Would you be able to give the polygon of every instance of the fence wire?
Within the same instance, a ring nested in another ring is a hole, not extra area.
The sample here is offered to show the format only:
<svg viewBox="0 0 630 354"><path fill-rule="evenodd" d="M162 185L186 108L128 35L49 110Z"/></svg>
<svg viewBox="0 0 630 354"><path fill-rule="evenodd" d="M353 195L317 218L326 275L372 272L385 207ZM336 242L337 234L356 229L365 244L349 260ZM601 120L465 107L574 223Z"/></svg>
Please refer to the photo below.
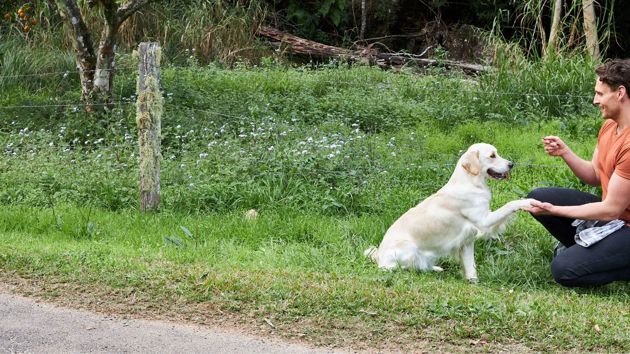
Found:
<svg viewBox="0 0 630 354"><path fill-rule="evenodd" d="M571 99L571 98L592 99L591 95L531 93L525 93L501 91L483 91L452 87L413 87L427 92L445 91L450 92L458 92L464 94L475 94L487 97L492 95L521 96L526 98L535 97L545 97ZM115 108L132 106L136 104L134 97L130 97L108 103L97 103L91 104L83 102L69 102L50 104L12 105L0 105L0 110L59 108L77 108L89 106L106 106ZM165 108L179 110L183 109L197 112L212 116L218 116L235 119L249 119L246 115L238 115L170 103L166 92ZM35 74L13 75L0 75L0 80L39 77L61 76L62 81L71 75L79 75L79 70L67 70L63 71L55 71ZM535 164L527 162L514 164L520 168L567 169L564 164ZM325 83L332 86L345 85L352 86L371 85L376 84L372 82L365 82L334 80L322 80L318 78L319 83ZM441 164L431 163L429 164L417 165L413 168L422 169L429 169L454 168L456 163L447 163ZM379 87L388 87L394 85L393 81L376 82ZM240 98L262 98L259 96L238 94ZM447 155L447 159L451 160L458 159L456 155ZM312 79L313 77L303 70L304 78ZM125 73L116 69L100 69L115 71L119 74ZM335 174L335 171L322 171L328 175ZM168 87L168 81L163 79L163 87ZM278 176L286 177L287 173L279 173ZM345 172L339 174L348 175Z"/></svg>
<svg viewBox="0 0 630 354"><path fill-rule="evenodd" d="M569 98L592 98L592 95L568 94L535 93L529 92L492 91L485 91L481 92L477 90L466 89L454 87L414 87L428 92L443 91L450 92L473 93L482 94L486 96L491 95L498 95L534 97ZM363 82L353 81L347 81L335 79L323 80L317 77L317 81L329 84L333 86L344 85L352 86L369 85L377 85L390 86L396 83L392 81L385 81L377 82L367 81ZM42 77L62 75L63 79L67 78L70 74L79 75L78 69L73 71L67 70L65 71L57 71L35 74L13 75L0 75L0 80L7 79L12 79L30 77ZM119 74L133 75L133 72L127 72L116 69L99 69L102 71L113 71ZM305 71L302 71L303 79L310 79L314 77ZM98 70L88 70L84 72L95 72ZM166 82L163 77L163 83Z"/></svg>

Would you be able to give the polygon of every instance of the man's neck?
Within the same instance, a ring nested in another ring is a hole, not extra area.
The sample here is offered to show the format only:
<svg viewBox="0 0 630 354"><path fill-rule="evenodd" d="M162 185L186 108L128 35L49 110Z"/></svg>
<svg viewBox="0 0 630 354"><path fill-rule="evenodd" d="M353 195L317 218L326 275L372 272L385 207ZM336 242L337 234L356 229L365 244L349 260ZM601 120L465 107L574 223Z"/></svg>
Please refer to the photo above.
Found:
<svg viewBox="0 0 630 354"><path fill-rule="evenodd" d="M624 106L617 117L613 118L612 118L617 124L617 133L619 133L630 126L630 104L625 106Z"/></svg>

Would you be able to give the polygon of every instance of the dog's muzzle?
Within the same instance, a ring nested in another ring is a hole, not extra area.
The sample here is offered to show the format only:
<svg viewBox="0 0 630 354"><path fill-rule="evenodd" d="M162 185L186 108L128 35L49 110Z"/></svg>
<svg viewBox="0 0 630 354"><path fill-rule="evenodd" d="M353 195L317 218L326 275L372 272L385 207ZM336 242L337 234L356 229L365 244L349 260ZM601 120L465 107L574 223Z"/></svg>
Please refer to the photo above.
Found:
<svg viewBox="0 0 630 354"><path fill-rule="evenodd" d="M501 172L494 170L490 168L486 171L488 175L489 176L494 179L500 180L509 178L509 175L511 170L513 166L513 162L509 162L508 165L508 169L505 171Z"/></svg>

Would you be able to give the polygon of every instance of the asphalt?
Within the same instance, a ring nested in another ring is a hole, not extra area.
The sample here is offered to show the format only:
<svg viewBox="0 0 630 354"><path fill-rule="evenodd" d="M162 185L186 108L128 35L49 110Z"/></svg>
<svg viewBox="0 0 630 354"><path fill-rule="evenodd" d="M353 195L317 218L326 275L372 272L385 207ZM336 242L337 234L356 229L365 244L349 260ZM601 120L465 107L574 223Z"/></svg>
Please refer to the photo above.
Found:
<svg viewBox="0 0 630 354"><path fill-rule="evenodd" d="M196 353L257 353L300 354L343 353L338 351L306 347L298 344L257 337L219 328L212 328L149 320L125 319L72 309L64 308L9 293L0 292L0 353Z"/></svg>

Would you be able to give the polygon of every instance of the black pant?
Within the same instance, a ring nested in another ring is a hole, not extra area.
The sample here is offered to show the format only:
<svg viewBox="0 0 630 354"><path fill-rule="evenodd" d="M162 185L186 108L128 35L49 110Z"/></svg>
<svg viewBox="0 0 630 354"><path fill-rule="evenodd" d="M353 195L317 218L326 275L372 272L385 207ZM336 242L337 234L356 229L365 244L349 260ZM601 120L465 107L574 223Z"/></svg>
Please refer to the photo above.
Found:
<svg viewBox="0 0 630 354"><path fill-rule="evenodd" d="M630 228L625 226L590 247L586 248L576 244L574 238L576 228L570 225L574 219L547 215L545 216L534 216L554 237L564 245L567 249L555 256L551 265L551 271L554 278L559 284L569 287L589 287L601 285L620 280L630 280ZM528 197L561 206L578 205L600 201L599 197L591 194L575 190L563 188L539 188L530 192Z"/></svg>

